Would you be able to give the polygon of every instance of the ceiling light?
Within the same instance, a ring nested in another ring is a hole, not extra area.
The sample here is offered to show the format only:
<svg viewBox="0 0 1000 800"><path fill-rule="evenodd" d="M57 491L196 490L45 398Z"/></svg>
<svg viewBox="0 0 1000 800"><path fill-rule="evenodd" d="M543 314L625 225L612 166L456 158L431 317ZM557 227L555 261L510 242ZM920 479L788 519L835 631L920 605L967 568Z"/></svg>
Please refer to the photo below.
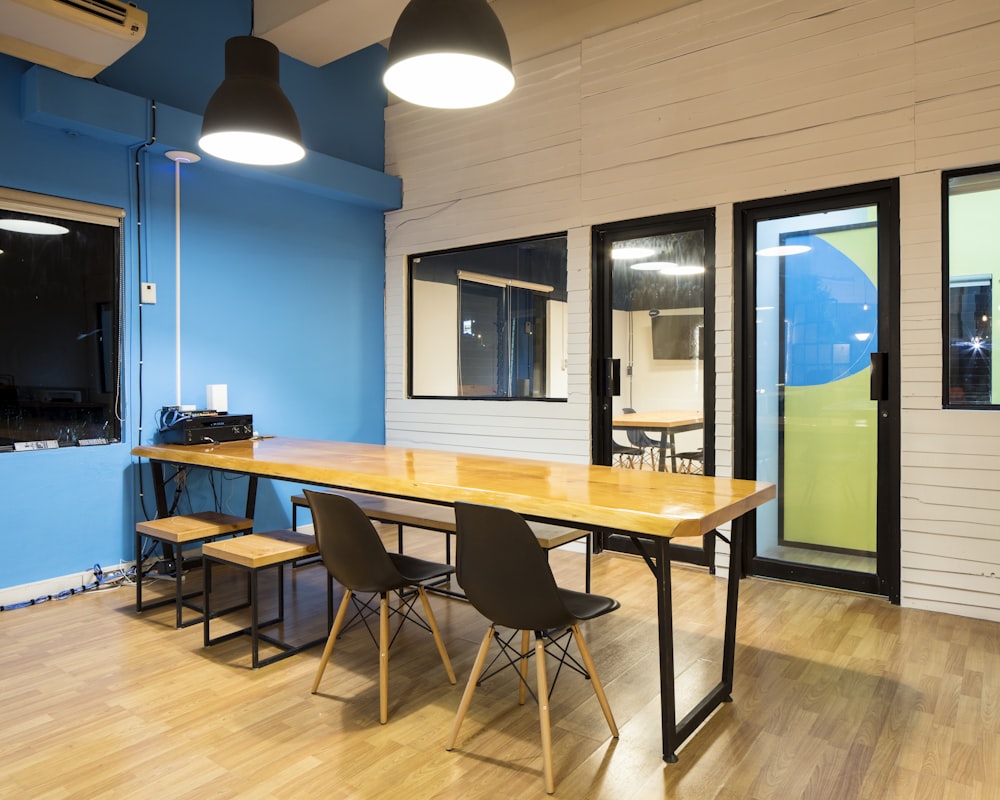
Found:
<svg viewBox="0 0 1000 800"><path fill-rule="evenodd" d="M471 108L495 102L509 94L515 83L508 43L500 21L485 0L410 0L398 19L391 36L383 81L387 89L402 99L418 105L437 108Z"/></svg>
<svg viewBox="0 0 1000 800"><path fill-rule="evenodd" d="M631 265L631 269L645 271L664 271L678 266L675 263L662 261L649 261L647 262L641 262Z"/></svg>
<svg viewBox="0 0 1000 800"><path fill-rule="evenodd" d="M683 265L671 264L661 269L661 274L681 276L701 274L705 272L704 266L696 265Z"/></svg>
<svg viewBox="0 0 1000 800"><path fill-rule="evenodd" d="M802 245L781 245L761 249L756 251L756 256L787 256L801 254L808 252L812 249L810 246Z"/></svg>
<svg viewBox="0 0 1000 800"><path fill-rule="evenodd" d="M250 36L237 36L229 39L225 45L225 79L210 99L205 110L199 146L206 152L219 158L240 163L266 166L286 164L301 160L305 154L299 124L294 109L279 85L279 53L277 48L266 40Z"/></svg>
<svg viewBox="0 0 1000 800"><path fill-rule="evenodd" d="M611 258L615 260L622 260L647 258L655 254L654 248L640 247L623 246L621 247L613 247L611 253Z"/></svg>
<svg viewBox="0 0 1000 800"><path fill-rule="evenodd" d="M0 219L0 229L14 232L45 235L62 235L68 233L69 229L63 226L36 220L18 219L6 218L8 219Z"/></svg>

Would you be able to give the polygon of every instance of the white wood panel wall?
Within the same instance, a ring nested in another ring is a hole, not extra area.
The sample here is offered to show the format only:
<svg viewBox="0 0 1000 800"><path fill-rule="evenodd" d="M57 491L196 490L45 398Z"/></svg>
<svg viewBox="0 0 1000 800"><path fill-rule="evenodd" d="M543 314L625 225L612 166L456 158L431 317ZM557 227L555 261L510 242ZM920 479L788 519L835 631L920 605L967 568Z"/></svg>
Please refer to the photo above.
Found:
<svg viewBox="0 0 1000 800"><path fill-rule="evenodd" d="M387 216L386 437L392 443L587 461L590 453L590 225L714 206L717 212L716 373L716 448L719 475L732 474L732 203L893 177L901 177L902 531L902 596L905 605L995 619L1000 612L1000 413L942 411L940 170L1000 161L1000 2L991 0L703 0L516 65L518 85L509 99L482 110L443 112L396 104L386 109L386 170L403 178L404 208ZM558 231L570 231L570 400L563 404L407 400L405 396L405 270L406 254ZM629 0L606 0L609 16Z"/></svg>

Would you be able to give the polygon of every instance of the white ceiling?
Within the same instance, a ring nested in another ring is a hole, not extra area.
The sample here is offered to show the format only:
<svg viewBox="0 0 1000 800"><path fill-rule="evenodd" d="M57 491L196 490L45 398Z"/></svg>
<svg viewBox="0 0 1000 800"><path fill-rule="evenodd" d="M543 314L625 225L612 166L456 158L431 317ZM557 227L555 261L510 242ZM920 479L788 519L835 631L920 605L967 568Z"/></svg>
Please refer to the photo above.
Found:
<svg viewBox="0 0 1000 800"><path fill-rule="evenodd" d="M313 66L319 67L378 42L387 42L397 19L408 0L256 0L254 33L274 43L283 53ZM591 36L689 4L698 0L493 0L492 5L505 29L515 63L564 48Z"/></svg>

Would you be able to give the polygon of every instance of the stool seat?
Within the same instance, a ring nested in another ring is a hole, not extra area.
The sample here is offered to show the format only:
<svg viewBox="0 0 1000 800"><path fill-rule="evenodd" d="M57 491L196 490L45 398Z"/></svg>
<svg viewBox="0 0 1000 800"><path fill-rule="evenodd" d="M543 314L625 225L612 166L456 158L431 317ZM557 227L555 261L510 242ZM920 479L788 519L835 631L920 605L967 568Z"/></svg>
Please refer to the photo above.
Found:
<svg viewBox="0 0 1000 800"><path fill-rule="evenodd" d="M182 587L183 545L204 543L223 536L228 536L253 530L253 519L212 511L204 511L188 514L171 516L138 522L135 527L136 581L136 611L140 612L173 602L176 607L176 627L180 628L201 622L201 617L184 621L183 616L183 607L202 612L200 608L186 600L201 595L201 591L184 593ZM145 536L163 544L165 553L168 546L175 550L175 595L173 599L163 599L144 604L142 597L145 558L141 539Z"/></svg>
<svg viewBox="0 0 1000 800"><path fill-rule="evenodd" d="M234 538L204 543L202 552L205 568L205 612L203 616L204 646L209 646L242 635L250 635L252 664L255 669L324 642L326 637L299 645L293 645L263 633L260 629L281 622L284 617L283 565L318 554L315 536L308 533L286 530L274 530ZM212 567L213 562L237 567L247 572L251 625L236 631L212 638L210 631L210 620L235 609L212 613L210 604ZM277 568L278 613L276 618L263 622L259 620L260 608L258 574L260 570L269 567ZM280 649L281 653L262 659L259 654L259 641L264 641ZM330 623L330 601L331 581L327 579L328 628Z"/></svg>
<svg viewBox="0 0 1000 800"><path fill-rule="evenodd" d="M218 561L230 563L251 569L256 569L290 561L318 553L315 536L307 533L288 530L274 530L226 540L207 543L202 546L202 555Z"/></svg>
<svg viewBox="0 0 1000 800"><path fill-rule="evenodd" d="M157 519L136 523L136 532L174 544L184 544L252 529L253 523L252 519L235 516L214 511L206 511Z"/></svg>

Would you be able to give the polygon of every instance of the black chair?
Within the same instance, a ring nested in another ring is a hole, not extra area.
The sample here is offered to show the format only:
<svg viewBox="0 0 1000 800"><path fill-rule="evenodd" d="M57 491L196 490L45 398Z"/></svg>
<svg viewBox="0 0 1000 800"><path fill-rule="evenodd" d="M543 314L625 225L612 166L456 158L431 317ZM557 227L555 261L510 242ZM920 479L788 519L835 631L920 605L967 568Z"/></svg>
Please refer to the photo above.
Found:
<svg viewBox="0 0 1000 800"><path fill-rule="evenodd" d="M640 451L640 470L647 459L651 468L656 470L657 459L660 449L660 442L649 437L645 431L635 428L626 428L626 434L630 445ZM633 408L622 408L622 414L636 414Z"/></svg>
<svg viewBox="0 0 1000 800"><path fill-rule="evenodd" d="M678 462L678 472L684 474L704 474L704 449L701 448L695 451L680 452L675 455Z"/></svg>
<svg viewBox="0 0 1000 800"><path fill-rule="evenodd" d="M388 668L389 650L403 622L409 619L432 633L450 682L455 685L456 678L422 583L446 577L456 570L450 565L432 562L400 554L387 552L376 530L361 508L350 499L333 493L305 490L311 511L318 548L326 569L346 590L329 635L312 688L312 693L316 693L336 640L342 629L348 608L353 599L356 609L356 617L362 620L375 641L366 619L375 612L373 607L357 598L356 593L371 593L379 597L379 652L380 722L384 724L388 717ZM401 616L400 624L391 638L389 621L392 614ZM400 597L400 608L391 608L388 600L391 591ZM421 599L426 619L421 618L414 607L417 597Z"/></svg>
<svg viewBox="0 0 1000 800"><path fill-rule="evenodd" d="M613 463L621 467L630 468L634 467L636 458L640 459L640 466L645 452L642 448L623 445L612 439L612 449Z"/></svg>
<svg viewBox="0 0 1000 800"><path fill-rule="evenodd" d="M453 750L462 723L483 670L491 643L495 639L502 649L494 662L504 655L508 661L502 666L517 666L520 679L519 703L523 704L530 689L527 682L528 657L535 656L538 700L546 792L553 793L554 787L548 699L563 665L589 677L613 737L618 738L618 730L579 625L580 621L594 618L619 608L618 602L608 597L562 589L557 586L545 556L529 526L517 513L506 509L459 502L455 504L457 532L457 577L470 603L491 622L482 641L445 749ZM548 645L555 651L560 662L550 689L546 670L546 649ZM568 637L576 640L582 665L568 653ZM529 651L529 634L533 630L535 637L534 654ZM519 630L521 634L520 651L511 645ZM514 630L506 637L497 633L497 626Z"/></svg>

